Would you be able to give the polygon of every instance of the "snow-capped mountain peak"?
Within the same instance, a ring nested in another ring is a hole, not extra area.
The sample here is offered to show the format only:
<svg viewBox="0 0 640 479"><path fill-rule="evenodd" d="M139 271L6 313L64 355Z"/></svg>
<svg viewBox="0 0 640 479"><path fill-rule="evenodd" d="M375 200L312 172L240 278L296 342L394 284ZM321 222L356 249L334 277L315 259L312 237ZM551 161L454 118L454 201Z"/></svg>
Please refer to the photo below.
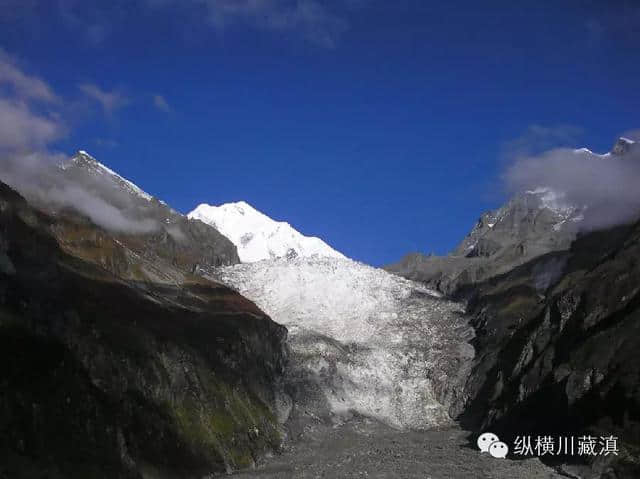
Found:
<svg viewBox="0 0 640 479"><path fill-rule="evenodd" d="M627 153L634 149L634 152L638 147L637 142L625 137L619 137L614 146L611 153L618 155L622 155Z"/></svg>
<svg viewBox="0 0 640 479"><path fill-rule="evenodd" d="M149 201L153 199L151 195L144 191L131 181L126 179L97 160L84 150L79 150L68 162L64 163L60 166L63 170L68 170L74 167L78 167L96 177L108 178L114 183L136 196Z"/></svg>
<svg viewBox="0 0 640 479"><path fill-rule="evenodd" d="M612 157L612 155L617 156L621 156L625 155L633 150L634 152L639 147L639 143L631 139L621 136L616 141L610 151L603 154L595 153L591 150L584 147L573 150L575 154L585 154L594 157L606 159Z"/></svg>
<svg viewBox="0 0 640 479"><path fill-rule="evenodd" d="M212 226L232 241L237 247L239 256L242 262L253 262L286 256L293 250L298 256L305 257L314 256L344 258L344 256L319 238L305 236L296 230L288 222L276 221L259 211L244 201L240 201L216 206L202 203L187 215L190 219L198 219Z"/></svg>

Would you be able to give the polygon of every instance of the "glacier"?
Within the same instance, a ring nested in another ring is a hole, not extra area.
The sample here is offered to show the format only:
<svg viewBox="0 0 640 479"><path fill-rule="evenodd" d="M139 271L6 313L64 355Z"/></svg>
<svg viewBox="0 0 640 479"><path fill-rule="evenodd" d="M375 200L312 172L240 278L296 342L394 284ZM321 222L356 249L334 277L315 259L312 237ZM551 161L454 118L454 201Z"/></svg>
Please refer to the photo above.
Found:
<svg viewBox="0 0 640 479"><path fill-rule="evenodd" d="M422 285L346 258L288 256L220 268L208 273L215 279L231 286L253 301L276 321L288 327L291 352L287 376L288 390L293 402L292 417L312 418L340 423L356 415L374 418L393 427L405 429L427 429L451 424L451 419L462 401L462 385L468 374L474 351L468 341L473 337L473 330L467 323L460 304L446 300Z"/></svg>

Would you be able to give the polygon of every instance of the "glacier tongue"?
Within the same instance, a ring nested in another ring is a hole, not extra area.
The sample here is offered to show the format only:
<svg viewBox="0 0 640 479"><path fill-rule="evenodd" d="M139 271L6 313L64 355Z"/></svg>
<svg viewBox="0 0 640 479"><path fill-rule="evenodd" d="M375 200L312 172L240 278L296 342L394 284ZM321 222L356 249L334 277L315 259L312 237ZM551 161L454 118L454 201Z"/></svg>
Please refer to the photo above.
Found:
<svg viewBox="0 0 640 479"><path fill-rule="evenodd" d="M292 350L288 381L294 404L293 415L317 417L339 421L355 413L375 418L395 427L421 429L444 425L450 422L449 412L459 406L461 385L466 378L473 348L467 343L473 333L463 316L461 305L446 300L419 284L348 259L319 257L291 257L241 264L216 270L217 279L234 287L264 310L276 321L287 326Z"/></svg>

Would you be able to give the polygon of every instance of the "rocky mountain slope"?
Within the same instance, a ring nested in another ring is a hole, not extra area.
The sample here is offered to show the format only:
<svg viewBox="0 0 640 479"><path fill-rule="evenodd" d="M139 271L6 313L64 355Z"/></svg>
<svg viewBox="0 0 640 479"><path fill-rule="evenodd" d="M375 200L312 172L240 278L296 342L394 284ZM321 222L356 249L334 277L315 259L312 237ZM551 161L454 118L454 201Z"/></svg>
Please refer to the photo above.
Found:
<svg viewBox="0 0 640 479"><path fill-rule="evenodd" d="M470 398L461 421L468 429L497 431L501 438L530 434L615 436L619 438L621 449L619 456L589 458L597 477L631 478L640 476L640 306L640 223L580 236L567 251L549 253L504 274L470 287L465 294L472 298L467 308L477 335L474 344L477 356L464 393ZM565 458L565 462L575 462L575 458Z"/></svg>
<svg viewBox="0 0 640 479"><path fill-rule="evenodd" d="M389 271L411 279L423 282L438 290L450 294L460 287L477 282L508 271L530 259L552 251L567 249L575 237L583 214L579 208L563 204L556 193L546 188L540 188L516 196L501 208L484 213L470 232L450 255L444 257L428 256L417 253L407 255L397 263L384 267Z"/></svg>
<svg viewBox="0 0 640 479"><path fill-rule="evenodd" d="M384 267L389 271L413 280L417 280L448 294L452 294L462 286L476 283L508 271L530 260L546 253L568 249L582 226L585 216L589 211L589 205L569 203L562 191L556 191L542 184L537 188L520 193L496 210L484 213L461 243L447 256L441 257L412 253L407 255L398 262ZM619 138L609 153L598 155L585 148L572 151L575 156L588 156L604 162L614 157L633 161L638 151L638 143L625 138Z"/></svg>
<svg viewBox="0 0 640 479"><path fill-rule="evenodd" d="M0 183L0 405L0 477L21 478L45 477L122 478L172 477L201 478L213 473L251 466L261 456L279 447L282 433L277 419L281 377L286 357L286 330L272 321L259 308L229 288L189 273L189 262L157 251L150 256L138 253L132 239L96 226L92 221L68 210L51 215L34 208L9 187ZM211 244L212 258L219 254Z"/></svg>
<svg viewBox="0 0 640 479"><path fill-rule="evenodd" d="M163 202L155 198L102 164L85 152L80 151L62 166L62 174L67 184L79 186L93 199L101 200L105 205L90 204L88 211L80 210L89 217L109 207L115 209L127 222L105 225L121 241L137 253L153 262L156 256L162 260L191 271L199 265L210 266L218 266L238 263L239 259L234 244L216 229L199 221L190 219L178 213ZM68 194L61 195L63 201L69 201ZM70 204L77 210L78 202L74 201Z"/></svg>
<svg viewBox="0 0 640 479"><path fill-rule="evenodd" d="M491 430L510 443L518 436L616 436L620 442L620 455L585 457L545 457L551 463L565 463L564 470L573 477L640 478L640 366L638 325L640 317L639 286L640 223L634 223L585 233L576 227L589 218L590 208L561 204L562 193L540 188L520 195L496 211L484 214L469 235L448 258L412 256L390 269L445 291L453 297L466 300L468 313L476 335L472 342L476 355L463 393L468 400L459 418L464 428L476 431ZM605 162L613 155L635 162L636 143L622 137L609 154L599 155L583 151Z"/></svg>
<svg viewBox="0 0 640 479"><path fill-rule="evenodd" d="M275 221L243 201L215 206L201 204L188 214L189 218L199 220L214 227L232 241L236 245L241 262L251 262L285 256L292 251L299 256L306 257L315 255L324 257L345 258L342 254L332 248L319 238L304 236L286 222Z"/></svg>

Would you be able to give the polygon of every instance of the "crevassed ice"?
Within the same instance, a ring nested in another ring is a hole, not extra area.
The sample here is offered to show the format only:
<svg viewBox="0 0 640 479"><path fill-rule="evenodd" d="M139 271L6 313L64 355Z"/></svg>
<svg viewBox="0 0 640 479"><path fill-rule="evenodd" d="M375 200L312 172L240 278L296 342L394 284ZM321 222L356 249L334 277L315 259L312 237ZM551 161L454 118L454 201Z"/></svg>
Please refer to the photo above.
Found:
<svg viewBox="0 0 640 479"><path fill-rule="evenodd" d="M312 257L290 259L282 258L232 266L220 269L218 279L236 288L278 322L288 327L292 352L291 374L304 377L322 396L321 402L307 403L303 393L293 400L320 416L324 407L332 416L341 417L354 412L381 420L395 427L408 428L426 428L450 423L448 409L464 377L474 349L467 343L471 329L461 315L462 306L443 299L436 293L419 284L348 259Z"/></svg>

